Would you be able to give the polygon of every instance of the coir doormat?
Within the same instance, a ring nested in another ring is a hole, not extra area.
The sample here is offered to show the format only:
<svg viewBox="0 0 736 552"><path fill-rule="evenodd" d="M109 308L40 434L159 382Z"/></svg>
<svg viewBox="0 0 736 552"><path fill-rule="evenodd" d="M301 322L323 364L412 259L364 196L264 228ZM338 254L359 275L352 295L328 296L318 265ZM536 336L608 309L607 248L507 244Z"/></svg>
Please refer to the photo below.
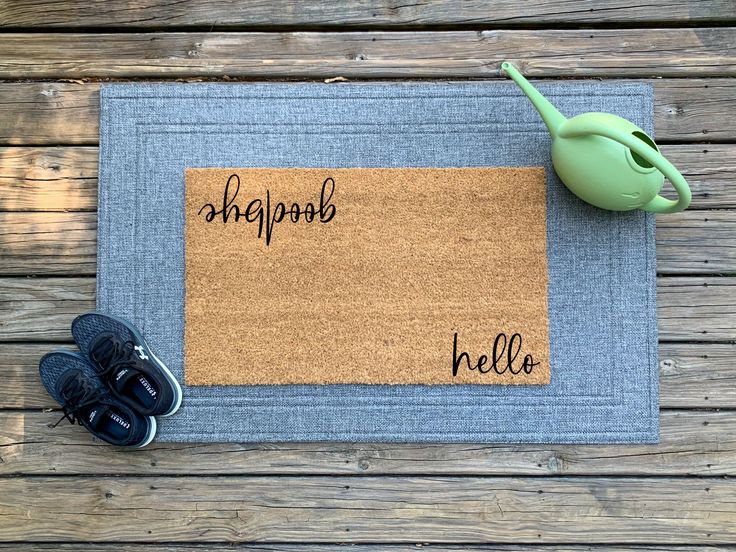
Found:
<svg viewBox="0 0 736 552"><path fill-rule="evenodd" d="M370 384L547 384L550 378L547 303L546 210L545 178L543 168L443 169L312 169L188 169L185 174L185 382L190 385L366 383Z"/></svg>
<svg viewBox="0 0 736 552"><path fill-rule="evenodd" d="M442 84L165 84L115 84L102 87L98 240L98 308L128 318L142 329L148 341L179 379L184 382L185 288L185 169L190 168L365 168L544 167L546 175L546 217L550 383L545 385L390 385L336 384L184 386L184 403L178 414L160 421L160 441L315 441L496 442L655 442L658 437L657 345L656 341L654 217L642 212L612 213L586 205L570 194L554 175L550 160L548 133L534 110L513 83ZM542 83L540 90L568 116L585 111L608 111L629 119L649 133L652 129L652 94L650 86L631 82ZM288 234L278 227L272 234L270 248L281 244ZM221 301L219 317L238 316L239 312Z"/></svg>

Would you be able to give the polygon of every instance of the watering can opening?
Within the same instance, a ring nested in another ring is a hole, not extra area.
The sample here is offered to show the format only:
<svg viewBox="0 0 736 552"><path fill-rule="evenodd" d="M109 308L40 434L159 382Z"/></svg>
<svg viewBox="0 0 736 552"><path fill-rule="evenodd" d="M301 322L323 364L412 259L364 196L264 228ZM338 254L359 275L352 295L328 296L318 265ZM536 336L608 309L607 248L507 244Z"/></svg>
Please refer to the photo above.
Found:
<svg viewBox="0 0 736 552"><path fill-rule="evenodd" d="M634 162L640 167L647 169L654 169L655 167L649 162L640 155L633 150L629 149L631 155ZM654 142L648 135L643 132L639 131L635 131L631 134L639 139L656 151L659 151L658 148Z"/></svg>

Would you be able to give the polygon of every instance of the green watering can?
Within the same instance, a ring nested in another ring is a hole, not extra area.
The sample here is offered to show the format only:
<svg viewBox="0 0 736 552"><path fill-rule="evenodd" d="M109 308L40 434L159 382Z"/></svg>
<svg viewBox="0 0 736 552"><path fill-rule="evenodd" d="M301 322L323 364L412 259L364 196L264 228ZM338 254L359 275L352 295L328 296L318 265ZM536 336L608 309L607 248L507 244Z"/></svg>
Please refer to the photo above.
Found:
<svg viewBox="0 0 736 552"><path fill-rule="evenodd" d="M522 90L540 114L552 138L552 161L557 174L569 190L583 200L599 208L617 211L638 209L658 213L674 213L686 209L691 202L691 193L687 182L677 169L661 154L653 140L636 125L620 117L611 114L594 112L580 114L569 119L565 118L539 91L535 89L511 63L505 62L500 67ZM671 182L679 196L677 202L658 195L664 183L665 176Z"/></svg>

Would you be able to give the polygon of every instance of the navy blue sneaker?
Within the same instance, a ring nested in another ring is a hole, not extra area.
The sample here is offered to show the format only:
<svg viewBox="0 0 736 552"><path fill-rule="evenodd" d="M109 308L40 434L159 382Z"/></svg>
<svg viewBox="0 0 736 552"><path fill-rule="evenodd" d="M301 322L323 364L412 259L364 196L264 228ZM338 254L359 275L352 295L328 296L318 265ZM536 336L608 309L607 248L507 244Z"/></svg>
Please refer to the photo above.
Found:
<svg viewBox="0 0 736 552"><path fill-rule="evenodd" d="M96 312L79 315L72 323L72 333L77 344L84 355L88 358L99 377L115 397L140 413L149 416L168 416L174 414L181 405L182 391L179 383L162 361L157 358L146 343L139 331L129 323L119 318Z"/></svg>
<svg viewBox="0 0 736 552"><path fill-rule="evenodd" d="M122 447L140 448L152 442L156 432L156 418L141 415L129 407L121 403L108 393L102 382L98 379L92 366L81 355L67 351L54 351L43 356L39 364L40 377L47 391L62 407L64 415L51 427L55 427L65 419L74 424L78 424L103 441Z"/></svg>

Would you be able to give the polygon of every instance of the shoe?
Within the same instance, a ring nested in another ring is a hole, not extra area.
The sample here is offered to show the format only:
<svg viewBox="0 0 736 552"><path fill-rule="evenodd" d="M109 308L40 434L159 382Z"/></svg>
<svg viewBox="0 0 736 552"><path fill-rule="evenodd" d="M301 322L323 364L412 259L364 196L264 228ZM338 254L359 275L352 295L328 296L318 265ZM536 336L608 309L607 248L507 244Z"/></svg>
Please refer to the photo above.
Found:
<svg viewBox="0 0 736 552"><path fill-rule="evenodd" d="M182 391L179 383L163 362L155 356L137 329L129 323L119 318L95 312L91 312L77 317L72 324L72 333L79 348L89 360L99 377L115 397L140 413L149 416L170 416L179 409L182 399Z"/></svg>
<svg viewBox="0 0 736 552"><path fill-rule="evenodd" d="M118 401L109 394L92 367L85 358L78 354L67 351L56 351L44 355L39 364L40 377L47 391L62 407L64 415L51 427L55 427L65 419L74 424L78 424L86 428L91 434L108 443L122 447L139 448L146 446L153 440L157 427L155 418L144 416Z"/></svg>

